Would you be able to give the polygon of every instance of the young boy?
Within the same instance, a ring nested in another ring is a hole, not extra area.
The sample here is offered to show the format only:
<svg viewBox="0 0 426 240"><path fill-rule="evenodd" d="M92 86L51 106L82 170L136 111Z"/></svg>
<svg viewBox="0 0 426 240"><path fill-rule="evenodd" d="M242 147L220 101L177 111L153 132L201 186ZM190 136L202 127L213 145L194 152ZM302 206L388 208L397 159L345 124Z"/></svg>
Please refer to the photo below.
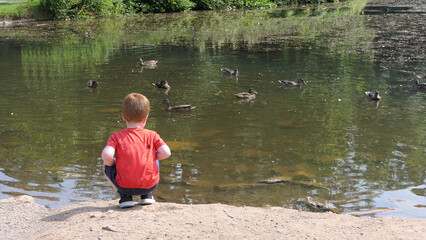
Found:
<svg viewBox="0 0 426 240"><path fill-rule="evenodd" d="M132 195L141 195L141 200L140 204L153 204L155 201L152 195L152 191L156 188L159 182L159 160L165 159L171 155L170 149L155 131L144 129L148 116L150 110L149 101L144 95L136 93L130 93L124 98L122 106L122 117L128 127L112 134L102 152L102 156L105 174L110 183L115 187L120 195L119 207L124 208L134 206Z"/></svg>

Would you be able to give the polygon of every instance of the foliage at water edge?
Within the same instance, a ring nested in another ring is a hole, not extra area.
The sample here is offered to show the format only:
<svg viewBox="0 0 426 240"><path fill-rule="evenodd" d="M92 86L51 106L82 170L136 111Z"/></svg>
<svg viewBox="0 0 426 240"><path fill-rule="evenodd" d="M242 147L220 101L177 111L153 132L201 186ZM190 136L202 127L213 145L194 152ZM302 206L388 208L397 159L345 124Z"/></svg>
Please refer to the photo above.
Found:
<svg viewBox="0 0 426 240"><path fill-rule="evenodd" d="M149 0L31 0L18 3L0 3L0 17L13 19L20 18L37 17L61 19L114 16L118 16L145 13L160 12L179 12L193 10L243 9L244 8L270 8L282 5L297 4L305 4L307 3L316 4L328 2L339 2L339 0L163 0L159 1Z"/></svg>

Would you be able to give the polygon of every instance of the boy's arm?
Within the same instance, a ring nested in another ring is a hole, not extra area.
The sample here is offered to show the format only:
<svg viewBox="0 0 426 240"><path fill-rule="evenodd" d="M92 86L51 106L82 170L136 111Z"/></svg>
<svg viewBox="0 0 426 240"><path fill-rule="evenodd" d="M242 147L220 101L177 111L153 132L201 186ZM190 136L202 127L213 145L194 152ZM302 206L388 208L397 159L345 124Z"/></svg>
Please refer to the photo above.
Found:
<svg viewBox="0 0 426 240"><path fill-rule="evenodd" d="M115 155L115 150L114 148L110 146L106 146L103 150L102 153L102 157L104 164L105 165L109 166L113 166L115 164L114 153Z"/></svg>
<svg viewBox="0 0 426 240"><path fill-rule="evenodd" d="M156 160L161 160L166 158L170 156L171 155L171 151L169 147L165 144L164 144L158 148L157 151L156 156Z"/></svg>

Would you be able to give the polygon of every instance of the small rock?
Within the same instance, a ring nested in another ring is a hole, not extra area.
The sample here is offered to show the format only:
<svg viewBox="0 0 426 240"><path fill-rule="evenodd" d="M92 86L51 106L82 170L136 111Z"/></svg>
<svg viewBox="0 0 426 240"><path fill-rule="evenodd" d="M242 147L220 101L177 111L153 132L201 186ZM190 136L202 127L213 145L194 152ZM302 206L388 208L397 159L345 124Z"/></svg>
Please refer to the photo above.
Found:
<svg viewBox="0 0 426 240"><path fill-rule="evenodd" d="M304 203L309 210L315 212L332 212L337 213L339 212L337 208L331 203L322 203L314 201L313 200L309 195L306 199L302 198L297 200L300 202Z"/></svg>
<svg viewBox="0 0 426 240"><path fill-rule="evenodd" d="M113 232L117 232L117 231L112 229L108 226L104 227L101 228L104 230Z"/></svg>
<svg viewBox="0 0 426 240"><path fill-rule="evenodd" d="M35 203L35 201L33 197L26 195L22 195L18 197L17 196L17 200L21 201L25 203Z"/></svg>

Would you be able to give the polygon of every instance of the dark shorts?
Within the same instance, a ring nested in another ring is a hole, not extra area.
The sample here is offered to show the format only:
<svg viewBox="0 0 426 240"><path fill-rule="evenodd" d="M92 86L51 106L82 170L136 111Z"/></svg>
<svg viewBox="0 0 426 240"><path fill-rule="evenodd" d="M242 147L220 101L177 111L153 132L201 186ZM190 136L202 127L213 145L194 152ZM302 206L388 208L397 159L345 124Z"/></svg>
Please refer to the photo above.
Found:
<svg viewBox="0 0 426 240"><path fill-rule="evenodd" d="M143 195L151 193L158 186L158 182L154 187L148 189L142 188L124 188L119 186L116 181L117 170L116 169L116 165L112 165L114 166L105 166L104 172L107 177L114 185L117 189L120 195L124 194L129 195Z"/></svg>

